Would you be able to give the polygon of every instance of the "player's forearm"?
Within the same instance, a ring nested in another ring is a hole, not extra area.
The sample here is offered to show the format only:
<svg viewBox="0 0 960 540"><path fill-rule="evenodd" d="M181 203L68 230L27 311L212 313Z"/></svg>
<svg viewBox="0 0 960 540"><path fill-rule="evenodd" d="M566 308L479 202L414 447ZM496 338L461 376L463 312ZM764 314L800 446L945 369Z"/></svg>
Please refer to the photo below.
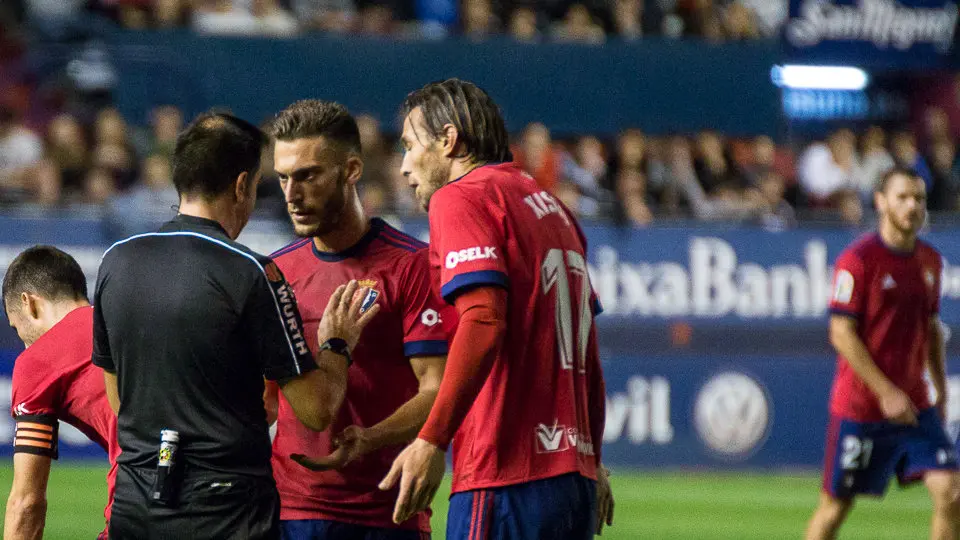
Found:
<svg viewBox="0 0 960 540"><path fill-rule="evenodd" d="M42 540L45 523L45 517L47 506L47 502L44 496L22 495L11 493L7 502L4 525L3 540Z"/></svg>
<svg viewBox="0 0 960 540"><path fill-rule="evenodd" d="M426 423L419 433L419 437L442 449L446 449L480 392L492 370L506 333L506 313L507 293L502 288L484 287L463 294L456 302L460 320L447 359L446 367L437 397Z"/></svg>
<svg viewBox="0 0 960 540"><path fill-rule="evenodd" d="M322 399L322 407L327 417L331 423L339 412L345 397L347 382L347 372L346 365L340 356L328 351L323 351L319 356L320 363L318 371L322 374L323 388L321 393ZM324 358L329 354L331 358Z"/></svg>
<svg viewBox="0 0 960 540"><path fill-rule="evenodd" d="M862 340L858 336L855 331L846 329L838 330L831 328L830 337L831 343L837 351L848 363L857 375L877 397L886 394L896 387L890 380L877 366Z"/></svg>
<svg viewBox="0 0 960 540"><path fill-rule="evenodd" d="M405 403L387 418L366 430L366 437L372 451L387 446L407 443L414 439L425 423L438 394L438 390L421 390L419 393Z"/></svg>
<svg viewBox="0 0 960 540"><path fill-rule="evenodd" d="M938 400L945 399L946 383L945 354L943 337L939 322L931 322L931 329L929 339L929 345L928 366L931 380L938 394Z"/></svg>

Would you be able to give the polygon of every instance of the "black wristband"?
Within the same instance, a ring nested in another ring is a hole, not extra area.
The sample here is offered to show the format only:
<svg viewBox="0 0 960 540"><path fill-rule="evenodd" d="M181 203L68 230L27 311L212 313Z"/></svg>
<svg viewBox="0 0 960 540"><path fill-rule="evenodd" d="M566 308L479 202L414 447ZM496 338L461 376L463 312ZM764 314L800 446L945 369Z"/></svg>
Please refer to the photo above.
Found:
<svg viewBox="0 0 960 540"><path fill-rule="evenodd" d="M345 357L347 361L348 366L352 364L352 360L348 344L343 338L331 338L321 344L317 352L328 350L334 353Z"/></svg>

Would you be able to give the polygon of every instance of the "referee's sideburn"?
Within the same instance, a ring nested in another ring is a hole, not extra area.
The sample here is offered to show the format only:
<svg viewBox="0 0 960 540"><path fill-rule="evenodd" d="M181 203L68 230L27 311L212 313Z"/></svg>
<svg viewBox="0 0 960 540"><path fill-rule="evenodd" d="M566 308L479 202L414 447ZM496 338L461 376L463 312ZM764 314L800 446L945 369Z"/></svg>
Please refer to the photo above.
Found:
<svg viewBox="0 0 960 540"><path fill-rule="evenodd" d="M264 379L275 380L300 421L313 430L325 430L335 412L325 408L342 401L351 351L379 305L360 313L363 295L355 281L340 287L331 298L318 329L319 352L315 356L308 348L294 294L274 262L234 241L253 213L260 174L260 158L268 139L256 126L228 114L208 113L198 116L178 137L173 160L174 180L180 199L179 214L157 231L134 236L113 244L103 255L94 297L94 364L103 369L111 406L118 415L119 456L114 504L109 527L110 539L279 539L279 501L270 466L271 449L263 400Z"/></svg>

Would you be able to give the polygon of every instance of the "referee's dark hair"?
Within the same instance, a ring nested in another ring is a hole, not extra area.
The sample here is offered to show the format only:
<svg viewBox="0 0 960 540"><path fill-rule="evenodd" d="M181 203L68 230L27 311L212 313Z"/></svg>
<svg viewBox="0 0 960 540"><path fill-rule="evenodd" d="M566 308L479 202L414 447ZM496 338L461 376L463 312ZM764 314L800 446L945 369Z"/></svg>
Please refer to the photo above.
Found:
<svg viewBox="0 0 960 540"><path fill-rule="evenodd" d="M406 118L416 107L421 109L429 136L435 140L441 136L445 125L450 124L456 127L462 147L459 157L466 157L475 162L508 162L513 160L509 145L508 133L499 107L486 92L472 83L454 78L443 81L430 83L418 90L411 92L406 98L401 109L402 118Z"/></svg>
<svg viewBox="0 0 960 540"><path fill-rule="evenodd" d="M10 265L3 279L2 292L4 307L22 293L31 293L52 301L61 300L76 300L87 299L87 282L81 267L72 256L52 246L40 245L30 248L19 254Z"/></svg>
<svg viewBox="0 0 960 540"><path fill-rule="evenodd" d="M355 119L345 106L335 102L312 99L305 99L293 103L276 115L269 125L268 132L275 140L290 141L303 138L323 137L342 146L347 151L359 154L361 150L361 142L359 130Z"/></svg>
<svg viewBox="0 0 960 540"><path fill-rule="evenodd" d="M898 176L903 176L915 180L922 180L922 178L917 171L909 168L899 167L894 167L882 175L875 186L875 193L884 193L889 185L892 179Z"/></svg>
<svg viewBox="0 0 960 540"><path fill-rule="evenodd" d="M218 112L211 112L199 115L177 138L173 159L173 182L180 196L189 195L214 198L229 190L241 173L248 172L252 181L260 167L261 155L268 141L266 135L258 128L252 124L229 114Z"/></svg>

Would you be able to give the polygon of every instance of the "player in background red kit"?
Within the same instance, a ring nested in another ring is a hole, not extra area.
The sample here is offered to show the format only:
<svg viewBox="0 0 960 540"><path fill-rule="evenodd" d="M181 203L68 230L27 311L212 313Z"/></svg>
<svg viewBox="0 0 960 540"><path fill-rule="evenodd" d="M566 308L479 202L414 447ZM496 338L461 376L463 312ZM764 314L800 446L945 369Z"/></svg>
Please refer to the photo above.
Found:
<svg viewBox="0 0 960 540"><path fill-rule="evenodd" d="M606 471L599 462L606 400L593 319L599 308L587 275L585 241L572 215L511 161L506 130L498 107L486 93L471 83L453 79L429 84L406 98L402 139L405 150L402 171L429 215L431 264L435 281L445 301L455 305L460 317L437 400L418 438L399 455L381 487L401 486L393 520L402 521L431 502L445 469L444 452L453 440L453 482L447 533L449 540L490 538L577 540L590 537L612 519L612 502Z"/></svg>
<svg viewBox="0 0 960 540"><path fill-rule="evenodd" d="M118 446L116 440L116 417L108 404L102 371L92 364L93 311L87 299L86 279L79 265L70 255L50 246L36 246L21 253L10 265L4 278L2 292L6 315L27 348L16 360L13 372L11 413L16 423L14 447L14 479L7 503L3 536L5 540L42 538L46 516L46 490L52 459L58 458L58 419L77 428L107 452L111 466L108 475L108 500L112 503ZM109 521L110 507L109 502L104 515Z"/></svg>
<svg viewBox="0 0 960 540"><path fill-rule="evenodd" d="M902 485L923 479L930 493L934 508L930 537L936 539L960 539L960 483L956 453L944 430L943 408L946 401L944 351L938 314L942 260L936 249L916 237L926 216L926 193L923 179L911 171L896 169L884 175L876 189L875 203L880 215L879 231L859 239L840 255L835 266L829 335L839 357L830 403L830 420L827 432L823 484L819 505L809 523L807 540L834 539L858 494L882 496L893 473ZM930 404L924 374L927 369L937 393L937 402Z"/></svg>
<svg viewBox="0 0 960 540"><path fill-rule="evenodd" d="M404 445L412 440L424 423L439 390L448 346L446 325L455 324L456 315L431 289L427 246L376 218L369 219L362 209L356 187L363 173L359 132L355 119L340 104L307 99L291 105L276 116L269 131L275 140L274 164L296 234L303 238L271 256L291 284L298 299L307 335L312 337L328 298L340 283L353 279L369 289L363 306L379 304L381 311L372 321L352 355L345 395L327 397L331 426L324 432L314 432L301 425L284 399L280 400L272 463L281 499L282 535L287 540L421 540L430 536L430 513L424 510L395 525L391 518L397 491L383 492L377 486ZM276 391L268 392L267 403L275 402ZM315 350L315 339L307 344Z"/></svg>

